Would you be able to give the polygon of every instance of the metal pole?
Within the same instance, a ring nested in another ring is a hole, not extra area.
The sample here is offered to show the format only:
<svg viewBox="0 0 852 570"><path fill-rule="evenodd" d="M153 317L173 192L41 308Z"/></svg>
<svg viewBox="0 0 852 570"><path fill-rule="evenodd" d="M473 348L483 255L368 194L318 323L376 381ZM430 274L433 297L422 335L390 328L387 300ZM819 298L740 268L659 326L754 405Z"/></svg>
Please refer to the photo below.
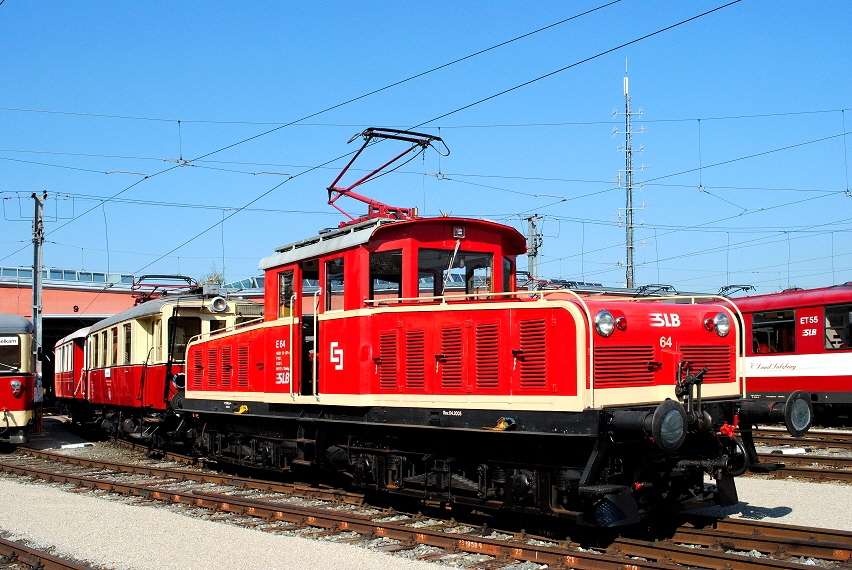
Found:
<svg viewBox="0 0 852 570"><path fill-rule="evenodd" d="M624 90L626 111L625 150L626 203L626 288L634 288L634 266L633 255L634 251L633 238L633 180L632 157L632 141L631 137L632 133L631 100L629 95L628 82L628 78L625 74L624 81Z"/></svg>
<svg viewBox="0 0 852 570"><path fill-rule="evenodd" d="M539 249L542 244L542 236L537 231L537 222L542 216L536 214L527 218L528 224L528 269L532 280L538 279L538 253Z"/></svg>
<svg viewBox="0 0 852 570"><path fill-rule="evenodd" d="M33 396L33 402L37 404L36 417L36 431L41 434L41 404L43 400L42 365L42 251L44 239L43 206L48 194L44 191L42 197L35 193L31 194L35 204L35 208L33 224L33 240L34 251L33 274L33 300L32 311L33 333L32 354L34 379Z"/></svg>

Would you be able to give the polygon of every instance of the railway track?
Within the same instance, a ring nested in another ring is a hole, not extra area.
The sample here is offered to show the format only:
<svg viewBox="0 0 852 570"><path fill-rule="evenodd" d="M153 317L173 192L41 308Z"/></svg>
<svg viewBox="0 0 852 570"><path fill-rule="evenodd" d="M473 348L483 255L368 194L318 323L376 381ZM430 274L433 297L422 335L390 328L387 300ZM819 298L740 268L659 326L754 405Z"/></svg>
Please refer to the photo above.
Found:
<svg viewBox="0 0 852 570"><path fill-rule="evenodd" d="M92 566L84 565L57 557L40 550L12 541L0 538L0 568L27 568L43 570L91 570Z"/></svg>
<svg viewBox="0 0 852 570"><path fill-rule="evenodd" d="M852 432L845 431L811 430L805 437L795 438L782 431L765 429L760 429L753 432L755 443L774 446L813 447L824 449L829 448L852 451Z"/></svg>
<svg viewBox="0 0 852 570"><path fill-rule="evenodd" d="M618 537L601 548L585 548L568 540L558 541L521 532L495 531L487 526L369 507L359 495L338 491L154 466L129 465L24 449L0 462L0 471L127 496L136 501L169 503L190 509L207 508L212 520L222 520L272 533L282 533L364 545L378 551L406 553L415 558L449 563L472 553L482 558L466 567L486 569L506 567L521 561L575 568L664 568L689 567L742 569L765 568L805 568L812 564L831 566L852 562L852 533L727 519L721 521L694 518L661 540Z"/></svg>

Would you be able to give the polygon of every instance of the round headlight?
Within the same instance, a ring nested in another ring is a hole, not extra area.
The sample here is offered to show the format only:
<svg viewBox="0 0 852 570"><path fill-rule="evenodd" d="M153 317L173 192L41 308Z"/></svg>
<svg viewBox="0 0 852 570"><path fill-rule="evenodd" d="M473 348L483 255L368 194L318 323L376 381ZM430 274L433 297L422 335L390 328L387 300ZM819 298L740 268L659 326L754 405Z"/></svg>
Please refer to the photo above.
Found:
<svg viewBox="0 0 852 570"><path fill-rule="evenodd" d="M603 310L596 315L594 320L596 332L604 337L608 337L612 335L615 327L615 318L609 311Z"/></svg>
<svg viewBox="0 0 852 570"><path fill-rule="evenodd" d="M22 384L20 380L15 379L10 382L10 386L12 390L14 395L17 396L19 395L22 389Z"/></svg>
<svg viewBox="0 0 852 570"><path fill-rule="evenodd" d="M717 334L721 337L725 336L729 333L731 324L730 319L725 313L720 313L715 316L713 320L713 324Z"/></svg>

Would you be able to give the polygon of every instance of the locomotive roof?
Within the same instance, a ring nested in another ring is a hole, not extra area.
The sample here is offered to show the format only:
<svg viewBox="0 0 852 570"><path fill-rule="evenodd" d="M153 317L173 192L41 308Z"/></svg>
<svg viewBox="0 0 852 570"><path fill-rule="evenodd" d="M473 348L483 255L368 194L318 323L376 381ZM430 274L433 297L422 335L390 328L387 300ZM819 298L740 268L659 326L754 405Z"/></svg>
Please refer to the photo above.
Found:
<svg viewBox="0 0 852 570"><path fill-rule="evenodd" d="M202 301L208 298L202 295L177 295L158 298L133 307L96 323L90 327L89 333L99 331L117 323L132 319L142 318L160 313L164 305L171 304L177 305L184 301Z"/></svg>
<svg viewBox="0 0 852 570"><path fill-rule="evenodd" d="M775 293L730 299L744 312L751 312L763 310L784 309L832 304L847 303L852 302L852 281L844 284L821 288L802 290L798 289Z"/></svg>
<svg viewBox="0 0 852 570"><path fill-rule="evenodd" d="M382 227L392 223L394 229L404 227L415 227L419 224L438 222L481 226L504 232L509 242L511 251L506 254L520 254L526 251L526 240L513 228L495 222L465 218L439 217L441 218L420 218L412 220L398 220L377 218L322 232L316 236L276 248L276 253L260 260L258 269L263 270L317 257L329 253L343 250L367 243L381 231Z"/></svg>
<svg viewBox="0 0 852 570"><path fill-rule="evenodd" d="M9 333L13 334L30 333L33 331L33 326L30 320L18 315L12 314L4 314L0 313L0 333Z"/></svg>
<svg viewBox="0 0 852 570"><path fill-rule="evenodd" d="M86 327L79 329L57 341L54 346L58 346L67 342L80 338L85 338L88 333L92 327Z"/></svg>

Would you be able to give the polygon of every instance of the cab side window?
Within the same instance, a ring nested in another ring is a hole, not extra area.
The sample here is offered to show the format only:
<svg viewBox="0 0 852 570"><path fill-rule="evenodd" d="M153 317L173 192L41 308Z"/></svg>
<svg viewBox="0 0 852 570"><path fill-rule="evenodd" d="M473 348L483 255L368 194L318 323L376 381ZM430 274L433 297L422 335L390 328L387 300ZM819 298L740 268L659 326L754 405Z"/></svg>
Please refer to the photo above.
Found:
<svg viewBox="0 0 852 570"><path fill-rule="evenodd" d="M754 313L752 317L752 330L753 350L754 354L786 353L795 352L795 313L792 309L761 313Z"/></svg>
<svg viewBox="0 0 852 570"><path fill-rule="evenodd" d="M344 307L344 258L341 257L325 261L325 310L342 310Z"/></svg>
<svg viewBox="0 0 852 570"><path fill-rule="evenodd" d="M826 306L825 313L825 349L849 349L852 345L851 341L852 333L852 305Z"/></svg>
<svg viewBox="0 0 852 570"><path fill-rule="evenodd" d="M279 273L279 296L278 303L279 307L278 314L278 318L288 317L292 315L292 306L294 290L293 286L294 282L294 269L283 271Z"/></svg>
<svg viewBox="0 0 852 570"><path fill-rule="evenodd" d="M370 269L369 280L369 299L396 298L402 298L402 249L390 251L371 253L369 259Z"/></svg>

